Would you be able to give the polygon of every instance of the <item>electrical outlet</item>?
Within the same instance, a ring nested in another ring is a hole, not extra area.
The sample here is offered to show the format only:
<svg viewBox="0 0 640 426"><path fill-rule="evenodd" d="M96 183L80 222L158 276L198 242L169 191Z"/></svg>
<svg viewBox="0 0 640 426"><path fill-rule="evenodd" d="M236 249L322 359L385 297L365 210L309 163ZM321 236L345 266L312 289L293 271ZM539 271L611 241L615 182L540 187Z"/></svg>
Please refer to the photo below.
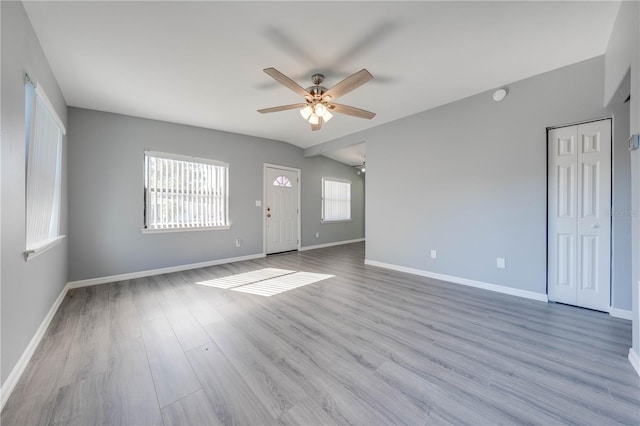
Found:
<svg viewBox="0 0 640 426"><path fill-rule="evenodd" d="M503 269L506 268L505 258L497 258L497 268Z"/></svg>
<svg viewBox="0 0 640 426"><path fill-rule="evenodd" d="M319 232L316 232L315 237L318 238L319 238Z"/></svg>
<svg viewBox="0 0 640 426"><path fill-rule="evenodd" d="M241 240L240 238L236 238L235 242L235 246L237 247L241 247Z"/></svg>
<svg viewBox="0 0 640 426"><path fill-rule="evenodd" d="M431 250L430 252L430 256L432 259L436 259L437 257L437 251L435 250Z"/></svg>
<svg viewBox="0 0 640 426"><path fill-rule="evenodd" d="M262 205L262 204L261 200L256 200L255 202L255 206L257 207L261 207Z"/></svg>

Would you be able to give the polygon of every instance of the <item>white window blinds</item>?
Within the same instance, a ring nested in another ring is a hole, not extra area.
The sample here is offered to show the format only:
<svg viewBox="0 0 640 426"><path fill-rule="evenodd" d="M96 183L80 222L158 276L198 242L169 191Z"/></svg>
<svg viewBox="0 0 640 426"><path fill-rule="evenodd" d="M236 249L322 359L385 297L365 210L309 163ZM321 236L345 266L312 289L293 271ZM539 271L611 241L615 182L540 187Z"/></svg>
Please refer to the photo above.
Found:
<svg viewBox="0 0 640 426"><path fill-rule="evenodd" d="M64 129L58 116L52 109L51 104L40 86L35 89L29 81L26 86L27 138L26 209L26 246L27 252L33 252L49 244L59 236L61 193L61 168L62 136Z"/></svg>
<svg viewBox="0 0 640 426"><path fill-rule="evenodd" d="M146 200L145 225L146 229L178 229L217 228L229 226L228 213L228 164L211 160L147 151L145 155L145 194Z"/></svg>
<svg viewBox="0 0 640 426"><path fill-rule="evenodd" d="M329 178L323 178L322 205L322 218L323 222L340 221L346 221L351 220L351 182L338 180Z"/></svg>

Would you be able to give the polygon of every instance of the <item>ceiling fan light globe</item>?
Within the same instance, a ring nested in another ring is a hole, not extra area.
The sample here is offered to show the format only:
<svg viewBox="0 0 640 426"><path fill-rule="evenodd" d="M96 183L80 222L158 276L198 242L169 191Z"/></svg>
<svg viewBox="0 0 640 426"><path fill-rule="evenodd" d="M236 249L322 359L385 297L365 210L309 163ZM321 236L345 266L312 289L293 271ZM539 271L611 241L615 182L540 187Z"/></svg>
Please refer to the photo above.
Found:
<svg viewBox="0 0 640 426"><path fill-rule="evenodd" d="M301 116L306 120L308 120L311 115L313 111L311 107L308 105L301 109L300 112Z"/></svg>
<svg viewBox="0 0 640 426"><path fill-rule="evenodd" d="M315 114L311 114L308 119L309 123L315 125L317 125L319 122L319 117Z"/></svg>
<svg viewBox="0 0 640 426"><path fill-rule="evenodd" d="M327 107L321 103L319 103L315 105L314 110L315 114L320 117L323 117L326 112L327 112Z"/></svg>
<svg viewBox="0 0 640 426"><path fill-rule="evenodd" d="M334 115L327 110L322 117L322 118L325 123L329 121L333 116Z"/></svg>

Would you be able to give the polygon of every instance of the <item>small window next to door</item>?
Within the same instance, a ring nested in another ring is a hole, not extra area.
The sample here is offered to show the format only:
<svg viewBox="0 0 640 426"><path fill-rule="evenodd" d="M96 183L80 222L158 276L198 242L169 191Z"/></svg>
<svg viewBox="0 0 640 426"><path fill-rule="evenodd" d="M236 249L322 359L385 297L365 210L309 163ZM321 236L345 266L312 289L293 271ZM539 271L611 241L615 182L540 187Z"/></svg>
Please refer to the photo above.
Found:
<svg viewBox="0 0 640 426"><path fill-rule="evenodd" d="M284 187L292 187L292 184L289 178L286 177L281 175L276 178L273 182L273 186Z"/></svg>
<svg viewBox="0 0 640 426"><path fill-rule="evenodd" d="M322 214L321 218L323 223L351 221L351 182L347 180L343 180L332 178L323 178L322 183Z"/></svg>

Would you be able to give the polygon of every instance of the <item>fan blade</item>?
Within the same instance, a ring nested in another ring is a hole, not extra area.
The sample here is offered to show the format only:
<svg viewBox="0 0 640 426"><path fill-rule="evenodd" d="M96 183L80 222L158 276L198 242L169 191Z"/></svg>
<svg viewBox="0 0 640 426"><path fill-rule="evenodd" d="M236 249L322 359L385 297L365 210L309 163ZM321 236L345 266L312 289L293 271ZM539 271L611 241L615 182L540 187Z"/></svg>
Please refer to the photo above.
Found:
<svg viewBox="0 0 640 426"><path fill-rule="evenodd" d="M274 68L267 68L263 70L263 71L270 76L280 83L287 87L296 93L304 97L308 96L309 94L304 88L291 79Z"/></svg>
<svg viewBox="0 0 640 426"><path fill-rule="evenodd" d="M376 114L372 112L350 106L340 104L332 103L329 107L330 111L352 116L360 118L368 119L372 119Z"/></svg>
<svg viewBox="0 0 640 426"><path fill-rule="evenodd" d="M311 127L312 131L316 131L321 129L323 120L321 119L319 119L318 122L318 124L311 124Z"/></svg>
<svg viewBox="0 0 640 426"><path fill-rule="evenodd" d="M257 111L263 114L276 112L294 109L301 108L305 107L308 104L304 103L300 103L296 104L293 104L274 107L261 109Z"/></svg>
<svg viewBox="0 0 640 426"><path fill-rule="evenodd" d="M372 79L374 77L365 69L363 69L347 77L335 85L322 95L324 96L330 96L331 100L336 99L341 96L357 88Z"/></svg>

